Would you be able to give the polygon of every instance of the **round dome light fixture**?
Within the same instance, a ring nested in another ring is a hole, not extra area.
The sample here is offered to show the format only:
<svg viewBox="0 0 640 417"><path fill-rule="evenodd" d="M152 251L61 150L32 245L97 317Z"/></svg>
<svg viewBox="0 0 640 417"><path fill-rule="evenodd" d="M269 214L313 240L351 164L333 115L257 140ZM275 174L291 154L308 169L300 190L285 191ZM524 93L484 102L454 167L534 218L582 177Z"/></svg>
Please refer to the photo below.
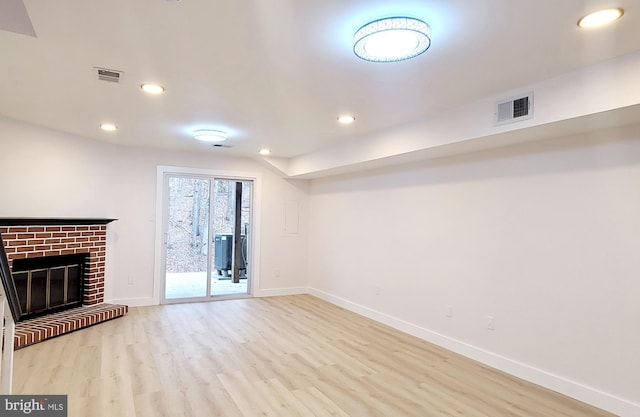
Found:
<svg viewBox="0 0 640 417"><path fill-rule="evenodd" d="M611 8L597 11L589 14L580 19L577 24L581 28L593 28L602 26L612 22L621 18L624 14L624 10L620 8Z"/></svg>
<svg viewBox="0 0 640 417"><path fill-rule="evenodd" d="M271 150L267 148L263 148L259 150L259 154L265 156L269 155L271 154Z"/></svg>
<svg viewBox="0 0 640 417"><path fill-rule="evenodd" d="M227 133L223 131L217 130L197 130L193 132L193 138L200 141L209 142L224 142L227 138Z"/></svg>
<svg viewBox="0 0 640 417"><path fill-rule="evenodd" d="M354 34L354 53L361 59L374 62L395 62L413 58L423 53L431 46L431 30L428 24L418 19L407 17L391 17L377 20L363 26Z"/></svg>

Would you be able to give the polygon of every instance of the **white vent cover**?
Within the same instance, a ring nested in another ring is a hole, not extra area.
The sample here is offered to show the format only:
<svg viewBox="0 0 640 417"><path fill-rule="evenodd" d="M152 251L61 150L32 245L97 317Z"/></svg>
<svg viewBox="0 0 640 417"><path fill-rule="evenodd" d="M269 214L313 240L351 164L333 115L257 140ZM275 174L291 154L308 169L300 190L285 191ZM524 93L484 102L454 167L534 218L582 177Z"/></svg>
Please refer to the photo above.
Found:
<svg viewBox="0 0 640 417"><path fill-rule="evenodd" d="M496 125L501 125L520 121L530 119L533 117L533 92L518 96L496 102L495 108L494 121Z"/></svg>
<svg viewBox="0 0 640 417"><path fill-rule="evenodd" d="M125 72L116 70L97 67L93 67L96 72L98 80L110 82L119 83L123 76Z"/></svg>

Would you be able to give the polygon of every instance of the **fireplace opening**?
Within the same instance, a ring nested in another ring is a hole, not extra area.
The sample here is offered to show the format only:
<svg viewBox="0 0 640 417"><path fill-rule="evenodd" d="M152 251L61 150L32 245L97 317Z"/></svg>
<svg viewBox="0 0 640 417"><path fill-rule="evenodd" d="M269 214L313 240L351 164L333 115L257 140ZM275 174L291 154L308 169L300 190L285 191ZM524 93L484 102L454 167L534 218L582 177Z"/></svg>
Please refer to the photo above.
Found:
<svg viewBox="0 0 640 417"><path fill-rule="evenodd" d="M13 261L12 274L18 297L25 319L81 306L83 297L83 289L86 265L89 260L88 253L16 259Z"/></svg>

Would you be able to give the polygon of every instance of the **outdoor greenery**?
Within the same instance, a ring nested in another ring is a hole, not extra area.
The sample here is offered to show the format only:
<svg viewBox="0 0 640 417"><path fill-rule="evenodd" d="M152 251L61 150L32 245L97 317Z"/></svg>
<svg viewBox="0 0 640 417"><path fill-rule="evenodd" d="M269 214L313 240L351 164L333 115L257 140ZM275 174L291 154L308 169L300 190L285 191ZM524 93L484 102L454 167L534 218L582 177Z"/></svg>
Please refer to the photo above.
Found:
<svg viewBox="0 0 640 417"><path fill-rule="evenodd" d="M170 177L169 182L169 211L168 215L166 268L166 272L198 272L207 270L207 255L210 248L215 254L214 245L214 234L233 234L234 230L235 192L236 180L213 180L213 233L209 233L209 226L211 180L181 177ZM243 192L241 216L242 234L249 230L250 218L251 182L242 182Z"/></svg>

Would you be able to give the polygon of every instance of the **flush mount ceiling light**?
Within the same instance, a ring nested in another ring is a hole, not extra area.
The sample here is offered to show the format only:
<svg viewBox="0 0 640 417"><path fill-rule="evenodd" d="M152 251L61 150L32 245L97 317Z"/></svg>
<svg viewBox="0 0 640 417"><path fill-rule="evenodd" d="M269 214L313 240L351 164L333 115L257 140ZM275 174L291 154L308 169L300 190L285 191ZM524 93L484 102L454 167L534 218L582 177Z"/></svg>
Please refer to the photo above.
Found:
<svg viewBox="0 0 640 417"><path fill-rule="evenodd" d="M354 34L354 53L362 59L374 62L395 62L413 58L423 53L429 48L431 41L430 37L431 33L430 27L424 22L418 19L406 17L392 17L376 20L363 26Z"/></svg>
<svg viewBox="0 0 640 417"><path fill-rule="evenodd" d="M160 94L164 93L165 90L163 86L156 84L155 84L146 83L141 85L141 89L145 92L151 94Z"/></svg>
<svg viewBox="0 0 640 417"><path fill-rule="evenodd" d="M597 11L589 14L580 19L577 23L579 27L584 28L593 28L605 25L614 21L621 18L624 13L623 9L619 8L611 8Z"/></svg>
<svg viewBox="0 0 640 417"><path fill-rule="evenodd" d="M117 126L115 124L109 123L104 123L100 124L100 126L101 129L107 131L112 132L117 130Z"/></svg>
<svg viewBox="0 0 640 417"><path fill-rule="evenodd" d="M263 148L259 150L259 154L265 156L272 154L270 150L266 148Z"/></svg>
<svg viewBox="0 0 640 417"><path fill-rule="evenodd" d="M355 117L351 115L342 115L337 118L337 121L342 124L350 124L354 122L355 121Z"/></svg>
<svg viewBox="0 0 640 417"><path fill-rule="evenodd" d="M224 142L227 138L227 133L223 131L217 130L197 130L193 132L193 138L200 141L209 142Z"/></svg>

